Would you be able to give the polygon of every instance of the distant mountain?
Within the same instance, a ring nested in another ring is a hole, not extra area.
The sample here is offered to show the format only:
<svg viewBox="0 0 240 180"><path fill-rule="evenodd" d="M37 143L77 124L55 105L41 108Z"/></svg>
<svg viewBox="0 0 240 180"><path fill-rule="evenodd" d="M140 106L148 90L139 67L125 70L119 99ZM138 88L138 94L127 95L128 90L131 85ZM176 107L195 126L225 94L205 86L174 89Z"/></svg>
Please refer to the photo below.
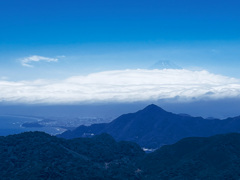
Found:
<svg viewBox="0 0 240 180"><path fill-rule="evenodd" d="M159 61L154 64L152 66L151 65L149 69L182 69L181 67L170 61L164 60L163 61Z"/></svg>
<svg viewBox="0 0 240 180"><path fill-rule="evenodd" d="M63 139L40 132L27 132L21 134L6 136L8 137L0 137L0 169L1 179L51 179L82 179L80 180L97 179L101 180L110 179L138 179L139 175L137 171L136 163L146 155L137 144L129 142L117 142L110 136L106 134L102 134L91 138L81 138L70 140Z"/></svg>
<svg viewBox="0 0 240 180"><path fill-rule="evenodd" d="M176 144L164 146L152 153L147 156L140 164L140 169L144 170L144 179L152 180L159 179L164 179L168 180L173 179L179 180L186 179L190 180L203 179L215 180L232 179L240 179L240 134L234 134L230 134L218 135L206 138L195 137L183 139L176 143Z"/></svg>
<svg viewBox="0 0 240 180"><path fill-rule="evenodd" d="M89 126L80 126L74 130L65 132L57 136L69 139L79 137L83 137L90 136L94 134L107 133L114 137L117 140L122 140L137 142L140 146L148 148L158 148L163 145L170 144L174 143L183 138L188 137L205 137L217 134L235 132L240 132L240 117L230 118L224 120L214 119L204 119L201 117L193 117L186 115L180 115L168 112L157 106L152 104L141 110L135 113L126 114L121 116L109 123L103 124L96 124Z"/></svg>

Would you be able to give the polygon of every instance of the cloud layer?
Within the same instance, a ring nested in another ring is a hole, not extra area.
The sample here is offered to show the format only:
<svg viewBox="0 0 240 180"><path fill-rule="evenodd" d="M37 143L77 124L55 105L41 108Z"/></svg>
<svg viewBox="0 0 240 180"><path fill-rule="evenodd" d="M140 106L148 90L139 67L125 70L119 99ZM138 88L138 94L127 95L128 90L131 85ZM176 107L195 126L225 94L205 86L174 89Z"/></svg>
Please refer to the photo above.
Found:
<svg viewBox="0 0 240 180"><path fill-rule="evenodd" d="M90 74L86 76L77 76L62 80L55 81L47 80L25 81L14 82L8 81L0 81L0 102L34 103L48 103L52 104L69 103L116 102L131 102L164 99L174 99L178 101L192 101L205 98L216 99L238 97L240 97L240 80L224 76L212 74L206 71L196 71L171 69L157 70L149 70L140 69L136 70L122 70L108 71Z"/></svg>
<svg viewBox="0 0 240 180"><path fill-rule="evenodd" d="M28 67L32 67L34 66L30 64L33 62L37 62L41 61L50 62L56 62L59 60L56 58L52 58L40 56L35 55L33 56L26 57L22 59L21 60L21 64L24 66Z"/></svg>

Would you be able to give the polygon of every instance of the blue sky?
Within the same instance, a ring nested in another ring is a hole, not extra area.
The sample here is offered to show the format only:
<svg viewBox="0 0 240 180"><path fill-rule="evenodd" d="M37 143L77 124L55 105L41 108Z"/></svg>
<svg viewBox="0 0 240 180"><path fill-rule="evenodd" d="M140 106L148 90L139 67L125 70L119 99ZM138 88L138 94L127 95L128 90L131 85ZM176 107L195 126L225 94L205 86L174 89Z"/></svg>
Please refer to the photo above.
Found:
<svg viewBox="0 0 240 180"><path fill-rule="evenodd" d="M1 23L1 45L30 46L62 45L71 44L98 43L139 42L146 42L150 41L158 43L172 41L185 41L234 40L239 40L239 1L233 0L226 1L222 0L212 0L208 1L202 0L184 0L180 1L176 0L165 0L161 1L153 0L146 1L141 0L125 1L105 0L101 1L93 0L88 1L58 0L53 0L49 1L43 0L24 0L20 1L14 0L0 1Z"/></svg>
<svg viewBox="0 0 240 180"><path fill-rule="evenodd" d="M113 56L133 54L135 57L126 59L131 69L131 61L137 61L146 65L162 59L167 59L174 61L183 66L187 64L190 66L201 66L206 69L207 67L211 70L212 63L219 67L219 60L226 68L226 61L228 66L233 68L238 65L239 57L240 23L239 1L235 0L212 0L208 1L204 0L164 0L160 1L156 0L137 0L127 1L105 0L101 1L93 0L88 1L76 0L53 0L49 1L43 0L24 0L20 1L16 0L0 1L0 58L1 66L7 68L9 72L11 68L22 70L16 60L24 57L35 55L55 57L64 55L73 66L86 64L81 59L82 55L87 55L92 56L94 53L96 58L88 61L108 61L104 59L114 59ZM175 53L178 58L171 54L173 50L186 51L187 55L185 56ZM108 63L113 66L123 60L116 59ZM154 56L154 58L140 58L136 55L140 52L141 56ZM61 63L66 61L59 61L58 65L53 65L61 67ZM199 61L198 57L200 53L202 57ZM163 54L155 51L165 52Z"/></svg>
<svg viewBox="0 0 240 180"><path fill-rule="evenodd" d="M212 82L217 83L226 76L240 79L239 69L240 65L240 13L239 8L240 2L236 0L160 0L124 0L120 1L114 0L91 0L87 1L77 0L7 0L0 2L0 79L6 83L28 81L22 89L32 89L29 85L39 79L45 79L41 86L50 81L58 81L54 87L57 91L57 84L62 84L61 87L74 76L85 76L85 81L97 83L87 76L96 77L91 73L99 73L97 77L106 77L101 72L112 70L122 70L122 72L117 71L112 74L121 75L127 69L131 69L128 76L141 76L139 72L134 69L147 69L159 61L171 61L188 71L177 72L167 71L174 76L165 75L169 78L182 74L184 78L191 71L194 78L198 74L204 76L199 81L200 83L213 76ZM198 96L215 91L225 97L226 93L211 84L211 88L202 93L198 92ZM238 81L228 79L223 82L224 86L230 87L226 82L231 82L234 87L232 96L238 89ZM16 100L23 99L30 92L23 92L27 94L16 97L8 97ZM141 71L147 75L142 78L148 80L149 72ZM166 72L150 72L155 75L164 74ZM194 71L208 71L208 78L204 72L200 73ZM122 82L131 85L127 78ZM32 95L31 102L38 98ZM1 101L9 101L2 97ZM176 82L174 78L169 82ZM192 94L186 98L193 98ZM13 88L13 93L18 90ZM158 77L152 75L152 79ZM188 81L193 83L194 79ZM45 90L40 92L46 94Z"/></svg>

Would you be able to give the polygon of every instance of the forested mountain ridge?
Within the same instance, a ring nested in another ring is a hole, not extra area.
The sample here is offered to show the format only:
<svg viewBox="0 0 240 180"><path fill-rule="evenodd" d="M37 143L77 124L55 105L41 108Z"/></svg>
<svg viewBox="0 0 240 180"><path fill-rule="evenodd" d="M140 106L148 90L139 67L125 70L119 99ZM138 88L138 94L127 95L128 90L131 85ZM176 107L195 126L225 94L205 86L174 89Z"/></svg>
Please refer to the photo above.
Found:
<svg viewBox="0 0 240 180"><path fill-rule="evenodd" d="M1 179L70 179L132 179L137 179L140 174L137 172L136 163L138 159L142 158L146 155L137 144L129 142L117 142L110 136L106 134L102 134L91 138L81 138L70 140L63 139L40 132L28 132L20 134L7 136L5 137L0 137L0 169Z"/></svg>
<svg viewBox="0 0 240 180"><path fill-rule="evenodd" d="M198 179L221 180L227 180L229 179L236 180L240 178L240 134L234 133L229 134L225 134L217 135L209 137L195 137L185 138L172 145L168 145L164 146L152 153L147 155L147 156L140 164L140 169L144 169L144 178L149 179L174 179L179 180L186 179L193 180Z"/></svg>
<svg viewBox="0 0 240 180"><path fill-rule="evenodd" d="M70 179L76 180L81 179L104 179L118 180L122 179L137 180L153 180L157 179L170 180L175 179L179 180L186 179L190 180L201 179L221 180L222 179L231 179L235 180L240 178L240 134L235 133L229 134L216 135L211 137L193 137L183 139L172 145L166 145L152 153L145 154L137 144L129 142L117 142L110 136L106 134L97 135L91 138L80 138L69 140L62 139L39 132L28 132L24 133L5 137L0 137L0 169L1 179Z"/></svg>
<svg viewBox="0 0 240 180"><path fill-rule="evenodd" d="M223 120L215 119L205 119L201 117L194 117L180 114L176 114L168 112L157 106L152 104L141 110L135 113L124 114L116 119L109 123L101 124L94 124L90 126L80 126L74 130L65 132L57 136L69 139L78 137L82 137L94 134L107 133L114 137L116 140L120 140L131 141L138 143L141 147L154 148L158 148L163 145L170 144L174 143L183 138L196 136L199 137L204 137L211 136L217 134L227 133L234 132L240 132L240 117L228 118Z"/></svg>

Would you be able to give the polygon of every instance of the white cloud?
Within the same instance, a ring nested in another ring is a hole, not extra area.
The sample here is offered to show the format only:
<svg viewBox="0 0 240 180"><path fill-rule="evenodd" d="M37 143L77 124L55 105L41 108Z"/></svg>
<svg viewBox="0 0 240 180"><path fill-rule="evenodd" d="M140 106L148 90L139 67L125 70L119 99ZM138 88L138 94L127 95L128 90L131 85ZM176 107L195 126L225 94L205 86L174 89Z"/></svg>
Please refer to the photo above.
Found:
<svg viewBox="0 0 240 180"><path fill-rule="evenodd" d="M167 99L175 98L179 101L190 101L205 98L217 99L221 98L240 97L240 80L224 76L212 74L206 71L196 71L171 69L157 70L149 70L139 69L137 70L122 70L108 71L90 74L86 76L77 76L62 80L56 81L45 80L12 82L10 81L0 81L0 101L5 102L39 103L77 103L100 102L129 102L150 100Z"/></svg>
<svg viewBox="0 0 240 180"><path fill-rule="evenodd" d="M34 66L30 64L33 62L45 61L48 62L56 62L59 60L56 58L52 58L40 56L35 55L33 56L26 57L22 59L21 60L21 64L24 66L28 67L32 67Z"/></svg>

